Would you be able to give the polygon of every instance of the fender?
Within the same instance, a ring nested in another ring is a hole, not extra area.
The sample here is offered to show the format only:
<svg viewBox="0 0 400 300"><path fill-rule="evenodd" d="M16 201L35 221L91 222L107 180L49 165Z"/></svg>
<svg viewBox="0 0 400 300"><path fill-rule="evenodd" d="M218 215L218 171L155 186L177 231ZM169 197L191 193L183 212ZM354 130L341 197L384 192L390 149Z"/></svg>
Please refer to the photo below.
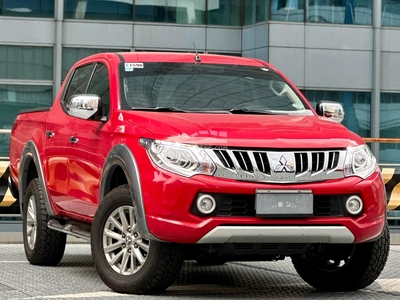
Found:
<svg viewBox="0 0 400 300"><path fill-rule="evenodd" d="M147 224L140 181L140 177L136 161L130 149L126 145L118 144L111 150L107 157L103 168L102 177L100 184L100 202L111 188L111 180L113 173L118 166L122 168L128 183L133 201L133 205L137 212L137 224L142 236L148 239L160 241L154 236L150 232Z"/></svg>
<svg viewBox="0 0 400 300"><path fill-rule="evenodd" d="M30 140L26 144L21 154L21 158L18 177L19 185L19 198L21 213L23 210L23 204L28 182L27 183L28 177L29 165L32 160L34 162L39 179L45 203L47 214L51 216L55 216L49 200L47 188L45 184L43 169L41 163L38 150L34 142Z"/></svg>

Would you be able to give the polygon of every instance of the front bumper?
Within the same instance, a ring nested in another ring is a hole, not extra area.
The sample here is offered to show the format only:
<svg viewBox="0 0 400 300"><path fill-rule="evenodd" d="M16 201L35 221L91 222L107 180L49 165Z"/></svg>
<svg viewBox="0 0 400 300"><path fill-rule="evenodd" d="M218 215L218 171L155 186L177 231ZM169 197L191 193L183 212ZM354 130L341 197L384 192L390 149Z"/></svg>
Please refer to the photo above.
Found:
<svg viewBox="0 0 400 300"><path fill-rule="evenodd" d="M351 177L329 181L297 184L275 184L244 182L200 175L192 178L186 178L154 169L154 172L141 172L141 179L145 212L149 231L160 241L191 244L198 243L298 243L358 243L373 240L381 235L386 219L386 194L379 168L368 178L364 180L357 177ZM362 214L356 216L290 217L271 218L252 216L198 216L192 213L193 203L199 193L241 194L254 195L257 189L288 189L311 190L314 195L342 195L355 194L360 196L363 201L364 207Z"/></svg>

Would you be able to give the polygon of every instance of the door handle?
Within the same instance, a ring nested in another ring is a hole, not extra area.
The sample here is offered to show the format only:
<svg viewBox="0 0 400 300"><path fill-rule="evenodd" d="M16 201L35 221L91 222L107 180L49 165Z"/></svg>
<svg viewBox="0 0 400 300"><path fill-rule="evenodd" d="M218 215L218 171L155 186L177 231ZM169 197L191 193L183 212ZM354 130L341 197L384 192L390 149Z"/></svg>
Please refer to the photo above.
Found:
<svg viewBox="0 0 400 300"><path fill-rule="evenodd" d="M74 143L75 144L79 142L79 139L75 136L70 136L69 141L71 142L69 143Z"/></svg>
<svg viewBox="0 0 400 300"><path fill-rule="evenodd" d="M51 131L46 131L46 136L50 138L54 137L55 133L54 132L50 130Z"/></svg>

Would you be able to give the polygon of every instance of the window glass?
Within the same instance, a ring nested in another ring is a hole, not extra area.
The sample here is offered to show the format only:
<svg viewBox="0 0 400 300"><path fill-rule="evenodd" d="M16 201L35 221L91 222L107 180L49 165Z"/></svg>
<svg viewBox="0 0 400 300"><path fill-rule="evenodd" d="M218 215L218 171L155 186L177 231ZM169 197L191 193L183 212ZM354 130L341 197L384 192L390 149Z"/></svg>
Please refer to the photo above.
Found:
<svg viewBox="0 0 400 300"><path fill-rule="evenodd" d="M182 24L204 24L205 6L205 0L135 0L135 21L152 22L162 22Z"/></svg>
<svg viewBox="0 0 400 300"><path fill-rule="evenodd" d="M385 26L400 27L400 0L382 0L382 26Z"/></svg>
<svg viewBox="0 0 400 300"><path fill-rule="evenodd" d="M215 25L222 25L241 26L241 0L208 0L208 24Z"/></svg>
<svg viewBox="0 0 400 300"><path fill-rule="evenodd" d="M54 18L54 0L0 0L0 15L7 16L35 17Z"/></svg>
<svg viewBox="0 0 400 300"><path fill-rule="evenodd" d="M335 101L343 105L345 116L342 124L352 131L363 137L370 137L370 115L371 93L367 92L336 91L319 91L307 90L303 92L306 97L315 109L317 103L322 100L328 100Z"/></svg>
<svg viewBox="0 0 400 300"><path fill-rule="evenodd" d="M307 0L307 22L326 23L345 24L372 25L372 0Z"/></svg>
<svg viewBox="0 0 400 300"><path fill-rule="evenodd" d="M108 20L132 20L133 12L133 0L64 0L64 19L85 19Z"/></svg>
<svg viewBox="0 0 400 300"><path fill-rule="evenodd" d="M130 51L126 49L108 49L86 48L63 48L62 61L62 78L64 79L70 69L74 63L75 63L81 59L91 55L103 52L119 52Z"/></svg>
<svg viewBox="0 0 400 300"><path fill-rule="evenodd" d="M79 68L75 70L64 97L64 102L68 100L72 95L81 94L85 94L87 89L88 83L94 67L94 63L89 65L85 66Z"/></svg>
<svg viewBox="0 0 400 300"><path fill-rule="evenodd" d="M380 138L400 138L400 121L399 117L400 105L400 93L381 93L380 98ZM400 143L380 143L380 153L379 157L380 159L380 163L400 163Z"/></svg>
<svg viewBox="0 0 400 300"><path fill-rule="evenodd" d="M23 109L26 109L51 106L53 95L53 86L22 85L0 85L0 106L1 104L0 116L1 122L0 129L11 129L11 126L19 111ZM0 134L0 156L4 157L9 155L9 135L4 135Z"/></svg>
<svg viewBox="0 0 400 300"><path fill-rule="evenodd" d="M53 49L49 47L7 46L0 46L0 79L21 79L44 80L53 80Z"/></svg>
<svg viewBox="0 0 400 300"><path fill-rule="evenodd" d="M286 114L307 115L312 113L308 108L280 75L268 68L232 65L191 64L175 63L144 63L143 67L135 69L122 63L120 68L122 109L128 109L135 108L140 109L177 110L209 112L213 113L222 111L241 114L251 113Z"/></svg>
<svg viewBox="0 0 400 300"><path fill-rule="evenodd" d="M95 94L101 98L102 104L102 115L108 116L109 109L110 97L109 80L108 71L107 67L103 64L98 64L88 88L87 94Z"/></svg>
<svg viewBox="0 0 400 300"><path fill-rule="evenodd" d="M268 17L268 1L266 0L245 0L245 14L244 25L248 25L258 23L260 22L267 21Z"/></svg>
<svg viewBox="0 0 400 300"><path fill-rule="evenodd" d="M271 20L277 21L296 22L304 22L304 0L271 0Z"/></svg>

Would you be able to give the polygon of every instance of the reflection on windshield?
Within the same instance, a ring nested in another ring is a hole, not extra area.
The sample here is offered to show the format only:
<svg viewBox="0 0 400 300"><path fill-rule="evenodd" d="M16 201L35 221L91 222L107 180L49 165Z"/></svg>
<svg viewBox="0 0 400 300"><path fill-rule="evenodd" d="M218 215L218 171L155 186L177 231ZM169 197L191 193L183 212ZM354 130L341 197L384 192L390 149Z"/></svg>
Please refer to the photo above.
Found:
<svg viewBox="0 0 400 300"><path fill-rule="evenodd" d="M121 105L123 109L158 108L174 108L174 110L211 112L222 111L231 111L247 113L251 111L289 114L310 113L309 109L280 75L272 70L265 68L229 65L186 64L178 63L122 63L120 68L122 101Z"/></svg>

